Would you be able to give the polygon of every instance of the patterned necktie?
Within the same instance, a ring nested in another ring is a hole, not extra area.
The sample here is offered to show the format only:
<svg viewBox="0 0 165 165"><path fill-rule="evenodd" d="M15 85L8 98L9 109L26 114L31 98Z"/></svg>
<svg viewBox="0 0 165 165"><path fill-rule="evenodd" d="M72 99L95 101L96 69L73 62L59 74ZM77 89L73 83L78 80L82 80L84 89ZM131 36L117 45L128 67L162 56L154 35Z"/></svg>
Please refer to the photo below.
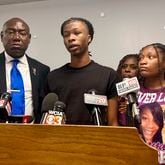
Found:
<svg viewBox="0 0 165 165"><path fill-rule="evenodd" d="M11 92L12 102L12 110L11 115L16 116L14 115L19 116L23 116L25 113L25 102L24 85L22 77L20 72L17 67L17 65L19 62L19 60L18 59L14 59L13 62L13 64L10 75L11 79L11 90L14 90Z"/></svg>

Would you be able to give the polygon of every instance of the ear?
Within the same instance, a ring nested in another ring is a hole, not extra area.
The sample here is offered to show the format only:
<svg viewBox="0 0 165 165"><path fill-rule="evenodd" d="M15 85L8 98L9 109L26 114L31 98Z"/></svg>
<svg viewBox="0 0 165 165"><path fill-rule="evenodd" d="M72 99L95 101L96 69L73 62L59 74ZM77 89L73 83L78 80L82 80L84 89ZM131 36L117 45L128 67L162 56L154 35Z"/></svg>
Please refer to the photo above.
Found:
<svg viewBox="0 0 165 165"><path fill-rule="evenodd" d="M31 39L31 34L29 34L29 39Z"/></svg>
<svg viewBox="0 0 165 165"><path fill-rule="evenodd" d="M31 41L31 34L29 34L29 44Z"/></svg>
<svg viewBox="0 0 165 165"><path fill-rule="evenodd" d="M88 35L88 46L90 44L92 40L91 35Z"/></svg>
<svg viewBox="0 0 165 165"><path fill-rule="evenodd" d="M163 57L163 69L165 73L165 57ZM164 56L165 56L165 55L164 54Z"/></svg>
<svg viewBox="0 0 165 165"><path fill-rule="evenodd" d="M3 32L1 30L1 42L3 38Z"/></svg>

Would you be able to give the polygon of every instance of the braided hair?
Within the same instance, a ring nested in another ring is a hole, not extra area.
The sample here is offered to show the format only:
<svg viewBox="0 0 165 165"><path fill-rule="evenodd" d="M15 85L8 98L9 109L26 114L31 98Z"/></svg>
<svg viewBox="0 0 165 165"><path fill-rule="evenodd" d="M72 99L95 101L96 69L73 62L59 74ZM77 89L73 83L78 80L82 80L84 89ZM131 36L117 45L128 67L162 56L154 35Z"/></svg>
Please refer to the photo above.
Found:
<svg viewBox="0 0 165 165"><path fill-rule="evenodd" d="M165 64L165 45L160 43L153 43L151 44L150 44L142 48L140 52L144 50L146 48L150 46L154 46L152 47L154 48L158 58L158 67L159 73L161 73L160 60L159 55L161 54L162 55L162 59L164 62ZM164 81L165 79L165 70L164 72ZM160 82L162 85L161 79Z"/></svg>
<svg viewBox="0 0 165 165"><path fill-rule="evenodd" d="M64 38L64 30L65 26L71 22L78 21L83 22L86 26L88 30L89 34L91 37L91 42L93 39L94 33L94 29L92 24L90 23L92 22L90 22L84 18L78 17L72 17L68 19L63 22L61 26L61 34ZM88 52L90 56L92 56L91 52L90 51Z"/></svg>
<svg viewBox="0 0 165 165"><path fill-rule="evenodd" d="M71 22L78 21L82 22L86 25L88 30L91 37L91 42L93 39L94 33L94 29L92 24L87 20L83 18L77 17L72 17L68 19L62 23L61 28L61 35L64 36L64 30L65 26Z"/></svg>

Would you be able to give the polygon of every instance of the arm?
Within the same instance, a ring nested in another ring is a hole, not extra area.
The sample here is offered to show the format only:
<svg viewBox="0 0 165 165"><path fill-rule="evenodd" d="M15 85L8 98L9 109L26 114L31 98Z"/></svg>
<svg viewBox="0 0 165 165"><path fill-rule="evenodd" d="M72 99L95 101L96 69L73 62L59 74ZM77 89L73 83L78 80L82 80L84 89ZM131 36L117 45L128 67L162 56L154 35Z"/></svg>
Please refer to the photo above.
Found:
<svg viewBox="0 0 165 165"><path fill-rule="evenodd" d="M117 96L110 98L108 101L108 125L114 126L118 126L118 96Z"/></svg>

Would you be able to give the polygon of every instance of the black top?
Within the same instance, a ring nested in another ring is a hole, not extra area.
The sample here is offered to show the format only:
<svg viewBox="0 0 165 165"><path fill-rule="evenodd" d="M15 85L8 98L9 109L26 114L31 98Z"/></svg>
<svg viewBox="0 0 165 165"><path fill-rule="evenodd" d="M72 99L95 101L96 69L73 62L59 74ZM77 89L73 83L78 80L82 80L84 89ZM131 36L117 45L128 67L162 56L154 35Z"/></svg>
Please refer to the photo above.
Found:
<svg viewBox="0 0 165 165"><path fill-rule="evenodd" d="M119 74L111 68L103 66L92 61L91 63L83 67L79 68L74 68L69 66L69 63L59 68L54 70L48 74L48 80L47 84L48 92L52 92L56 93L59 97L59 100L65 103L66 104L66 108L65 110L67 122L65 123L72 124L92 124L89 111L90 111L84 103L84 93L88 93L89 90L94 89L99 92L96 94L105 95L106 95L108 99L113 97L117 95L116 88L115 84L120 81Z"/></svg>

